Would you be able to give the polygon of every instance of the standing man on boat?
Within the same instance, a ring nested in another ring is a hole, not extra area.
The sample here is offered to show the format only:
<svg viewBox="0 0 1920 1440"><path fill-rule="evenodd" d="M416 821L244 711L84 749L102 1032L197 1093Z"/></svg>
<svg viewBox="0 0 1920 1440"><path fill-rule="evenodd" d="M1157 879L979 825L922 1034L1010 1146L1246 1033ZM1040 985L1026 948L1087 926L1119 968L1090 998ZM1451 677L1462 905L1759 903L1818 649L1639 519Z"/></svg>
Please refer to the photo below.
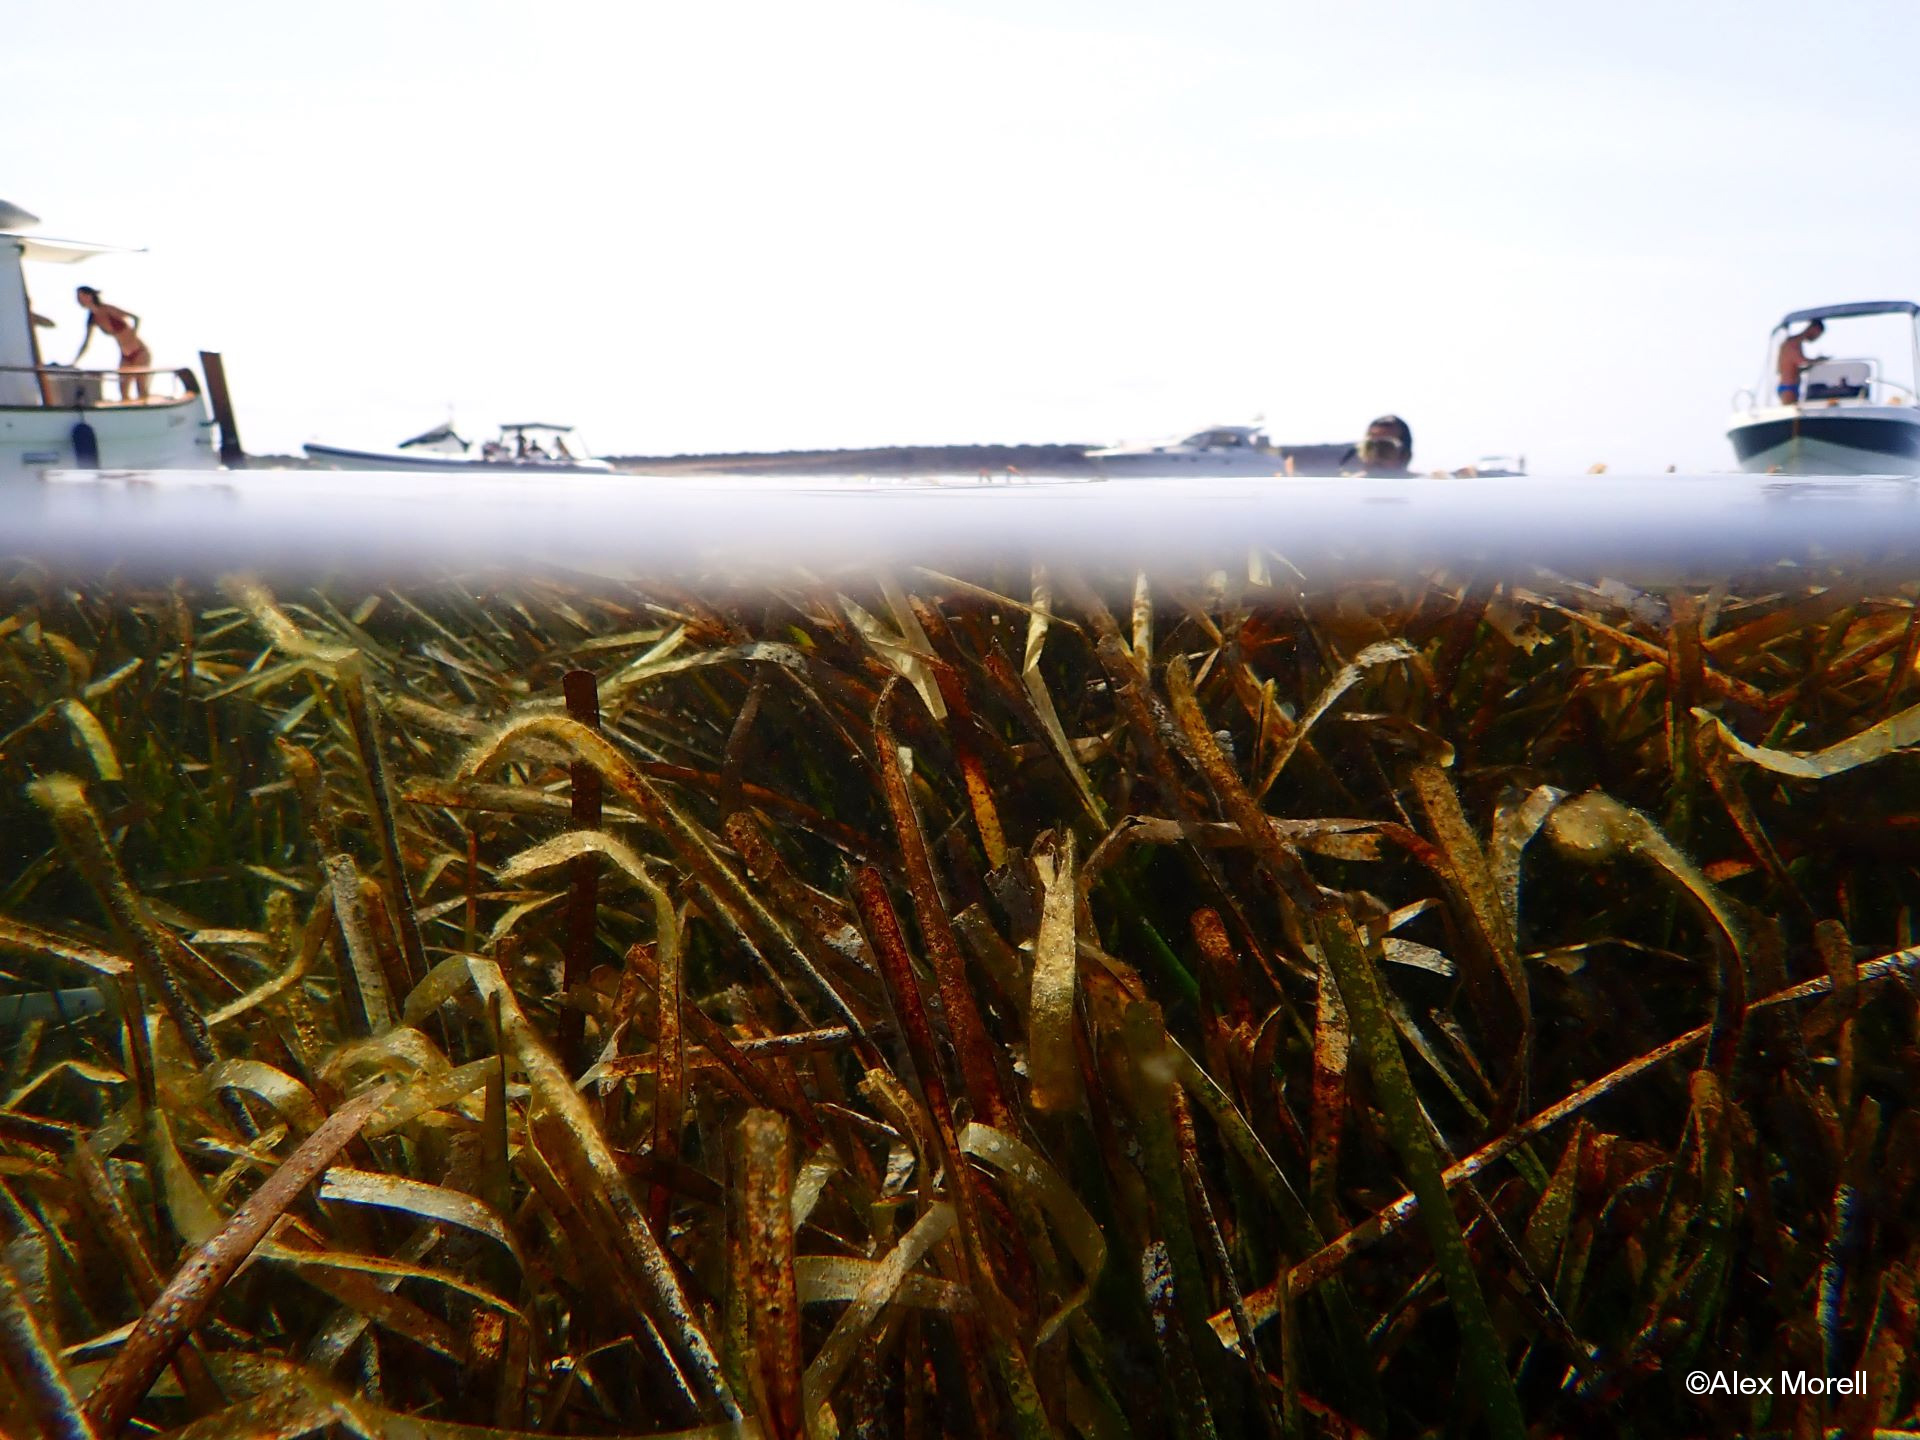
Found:
<svg viewBox="0 0 1920 1440"><path fill-rule="evenodd" d="M1781 344L1778 359L1778 400L1781 405L1794 405L1799 403L1801 374L1808 365L1825 357L1809 356L1805 353L1805 345L1819 339L1824 332L1823 321L1816 319L1809 322L1798 335L1789 336Z"/></svg>
<svg viewBox="0 0 1920 1440"><path fill-rule="evenodd" d="M76 299L89 314L80 348L73 362L75 368L85 353L97 328L115 340L121 350L120 375L120 397L122 401L148 398L148 378L146 372L152 365L151 352L138 334L139 317L105 302L95 287L81 286L76 290Z"/></svg>

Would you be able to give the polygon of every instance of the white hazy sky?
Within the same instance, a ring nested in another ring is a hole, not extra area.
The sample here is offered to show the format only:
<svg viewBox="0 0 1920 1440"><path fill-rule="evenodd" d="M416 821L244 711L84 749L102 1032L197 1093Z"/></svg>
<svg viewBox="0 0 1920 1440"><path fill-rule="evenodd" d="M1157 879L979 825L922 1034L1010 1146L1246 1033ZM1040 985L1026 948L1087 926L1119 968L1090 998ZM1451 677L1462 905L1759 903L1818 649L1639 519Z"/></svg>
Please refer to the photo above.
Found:
<svg viewBox="0 0 1920 1440"><path fill-rule="evenodd" d="M467 429L524 418L575 421L602 453L1009 441L1108 441L1264 416L1281 441L1348 439L1383 409L1407 416L1427 465L1523 451L1535 470L1728 467L1722 428L1734 389L1755 382L1767 330L1785 309L1835 300L1920 296L1920 207L1911 78L1920 7L1900 3L1473 3L1141 3L1137 0L981 0L977 3L625 3L331 0L327 4L5 0L0 79L9 114L0 195L40 215L43 233L145 245L149 254L33 273L39 308L62 321L46 352L65 360L79 337L69 287L88 282L140 315L161 363L223 350L250 449L290 451L309 438L388 445L453 413Z"/></svg>

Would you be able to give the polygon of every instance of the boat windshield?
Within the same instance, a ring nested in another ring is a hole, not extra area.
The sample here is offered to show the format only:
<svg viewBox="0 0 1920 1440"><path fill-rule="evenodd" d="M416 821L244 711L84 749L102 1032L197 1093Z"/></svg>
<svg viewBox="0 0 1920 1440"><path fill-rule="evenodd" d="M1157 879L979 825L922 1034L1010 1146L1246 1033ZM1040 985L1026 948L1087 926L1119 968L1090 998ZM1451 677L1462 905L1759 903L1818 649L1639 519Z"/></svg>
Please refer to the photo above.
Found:
<svg viewBox="0 0 1920 1440"><path fill-rule="evenodd" d="M1193 434L1182 443L1192 448L1246 448L1252 443L1249 432L1233 429L1214 429Z"/></svg>

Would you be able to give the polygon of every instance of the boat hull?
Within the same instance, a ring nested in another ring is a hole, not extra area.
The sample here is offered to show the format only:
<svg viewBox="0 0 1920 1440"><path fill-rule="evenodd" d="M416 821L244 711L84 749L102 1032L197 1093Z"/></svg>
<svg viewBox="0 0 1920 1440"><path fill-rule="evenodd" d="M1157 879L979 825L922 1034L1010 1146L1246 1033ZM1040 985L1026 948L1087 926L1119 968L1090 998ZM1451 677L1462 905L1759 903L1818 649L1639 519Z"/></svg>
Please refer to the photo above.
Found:
<svg viewBox="0 0 1920 1440"><path fill-rule="evenodd" d="M200 396L190 395L172 400L81 409L0 405L0 481L38 476L50 469L219 469L219 462L210 419ZM82 454L76 430L82 422L93 432L94 453Z"/></svg>
<svg viewBox="0 0 1920 1440"><path fill-rule="evenodd" d="M1276 476L1286 474L1285 457L1270 453L1249 454L1215 453L1170 449L1162 451L1115 453L1093 452L1086 458L1102 475L1118 478L1164 478L1206 476Z"/></svg>
<svg viewBox="0 0 1920 1440"><path fill-rule="evenodd" d="M474 473L494 475L536 474L614 474L612 465L600 460L482 460L455 456L399 452L373 452L309 443L304 448L310 460L326 468L354 470Z"/></svg>
<svg viewBox="0 0 1920 1440"><path fill-rule="evenodd" d="M1840 410L1785 406L1738 419L1727 432L1741 468L1747 472L1809 475L1920 474L1920 411L1909 407L1879 406Z"/></svg>

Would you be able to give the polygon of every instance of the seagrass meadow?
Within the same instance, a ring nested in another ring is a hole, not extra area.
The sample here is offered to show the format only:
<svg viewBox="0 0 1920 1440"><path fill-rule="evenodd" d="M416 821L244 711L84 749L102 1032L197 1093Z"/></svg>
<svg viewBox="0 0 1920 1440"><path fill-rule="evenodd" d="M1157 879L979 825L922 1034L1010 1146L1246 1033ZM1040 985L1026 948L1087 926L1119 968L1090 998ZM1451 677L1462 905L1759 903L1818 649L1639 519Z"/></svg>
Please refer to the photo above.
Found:
<svg viewBox="0 0 1920 1440"><path fill-rule="evenodd" d="M408 580L67 578L11 562L0 585L0 1430L13 1437L977 1436L1849 1435L1920 1430L1915 1278L1920 1272L1920 948L1919 586L1805 565L1660 586L1541 572L1318 581L1259 556L1237 569L1158 577L1027 564L683 584L537 570ZM1697 1371L1847 1379L1847 1394L1688 1395Z"/></svg>

